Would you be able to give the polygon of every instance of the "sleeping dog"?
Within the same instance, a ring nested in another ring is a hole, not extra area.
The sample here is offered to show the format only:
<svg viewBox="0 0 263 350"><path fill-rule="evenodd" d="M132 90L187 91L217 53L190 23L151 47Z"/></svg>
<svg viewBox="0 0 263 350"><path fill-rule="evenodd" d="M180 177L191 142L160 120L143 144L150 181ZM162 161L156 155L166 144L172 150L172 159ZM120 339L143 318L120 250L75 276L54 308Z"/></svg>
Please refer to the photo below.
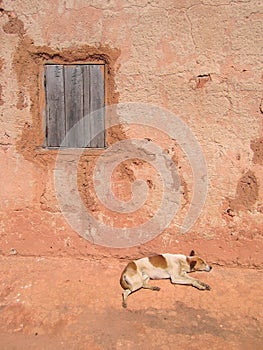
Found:
<svg viewBox="0 0 263 350"><path fill-rule="evenodd" d="M122 305L125 309L127 306L127 297L132 293L141 288L149 289L159 291L159 287L149 285L148 283L150 279L170 279L172 284L178 284L191 285L201 290L210 290L210 286L192 277L188 276L188 272L200 271L204 271L208 272L213 268L206 263L203 259L195 255L195 251L191 251L190 255L186 256L181 254L165 254L142 258L129 263L121 274L120 283L124 290L122 294L123 300Z"/></svg>

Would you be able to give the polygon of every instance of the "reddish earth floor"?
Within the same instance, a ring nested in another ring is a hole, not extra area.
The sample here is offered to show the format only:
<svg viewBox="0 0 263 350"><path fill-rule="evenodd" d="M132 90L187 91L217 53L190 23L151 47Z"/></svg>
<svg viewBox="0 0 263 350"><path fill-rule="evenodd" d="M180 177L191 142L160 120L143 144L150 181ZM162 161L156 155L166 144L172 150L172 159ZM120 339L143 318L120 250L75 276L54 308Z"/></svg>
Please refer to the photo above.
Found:
<svg viewBox="0 0 263 350"><path fill-rule="evenodd" d="M128 310L121 307L121 288L119 284L119 276L126 262L109 259L97 261L61 258L37 258L13 256L0 258L1 270L0 283L0 350L27 350L36 349L40 350L59 349L93 350L98 349L138 349L223 350L263 350L263 288L262 271L250 269L215 267L210 273L196 273L195 275L212 287L211 291L200 291L192 287L171 285L168 280L155 281L161 288L160 292L141 290L131 295L128 300Z"/></svg>

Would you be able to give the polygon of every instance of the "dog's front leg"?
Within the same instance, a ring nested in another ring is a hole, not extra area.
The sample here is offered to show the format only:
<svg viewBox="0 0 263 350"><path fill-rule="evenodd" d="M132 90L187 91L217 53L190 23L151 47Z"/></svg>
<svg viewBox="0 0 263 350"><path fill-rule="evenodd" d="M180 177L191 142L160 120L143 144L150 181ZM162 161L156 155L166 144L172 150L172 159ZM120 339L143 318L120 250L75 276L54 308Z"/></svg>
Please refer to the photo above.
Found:
<svg viewBox="0 0 263 350"><path fill-rule="evenodd" d="M191 277L187 276L171 276L171 282L174 284L191 285L196 288L200 290L209 290L211 289L209 285L205 283Z"/></svg>
<svg viewBox="0 0 263 350"><path fill-rule="evenodd" d="M160 291L160 288L156 286L152 286L149 284L148 283L150 279L151 278L148 278L144 279L142 288L147 289L149 289L155 291Z"/></svg>

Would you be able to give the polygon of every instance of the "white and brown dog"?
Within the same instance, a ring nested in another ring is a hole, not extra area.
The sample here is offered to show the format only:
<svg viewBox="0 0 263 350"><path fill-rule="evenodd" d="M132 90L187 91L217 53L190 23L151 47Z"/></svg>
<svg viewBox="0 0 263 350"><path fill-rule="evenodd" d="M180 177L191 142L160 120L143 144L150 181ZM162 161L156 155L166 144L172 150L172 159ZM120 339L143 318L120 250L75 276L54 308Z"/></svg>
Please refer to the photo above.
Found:
<svg viewBox="0 0 263 350"><path fill-rule="evenodd" d="M121 274L120 283L124 290L122 294L123 300L122 306L126 308L127 304L126 300L129 295L139 289L144 288L159 291L159 287L149 285L148 283L150 279L170 279L173 284L191 285L201 290L210 290L210 286L198 280L187 275L189 272L200 271L204 271L208 272L213 268L206 263L203 259L195 255L195 251L191 251L190 255L186 256L181 254L165 254L142 258L129 263Z"/></svg>

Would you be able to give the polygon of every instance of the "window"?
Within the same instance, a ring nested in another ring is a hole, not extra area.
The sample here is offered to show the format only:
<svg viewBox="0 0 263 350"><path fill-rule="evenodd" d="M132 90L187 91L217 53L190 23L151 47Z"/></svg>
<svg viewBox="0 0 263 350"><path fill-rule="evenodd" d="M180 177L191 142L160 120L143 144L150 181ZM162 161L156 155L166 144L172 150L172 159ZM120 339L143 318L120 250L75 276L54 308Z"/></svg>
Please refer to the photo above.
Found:
<svg viewBox="0 0 263 350"><path fill-rule="evenodd" d="M86 147L95 148L101 148L105 147L105 125L104 110L105 100L104 77L104 64L85 64L67 65L49 64L44 66L44 77L46 104L46 147L59 147L63 140L63 146L70 148L82 148ZM77 123L78 127L70 130Z"/></svg>

